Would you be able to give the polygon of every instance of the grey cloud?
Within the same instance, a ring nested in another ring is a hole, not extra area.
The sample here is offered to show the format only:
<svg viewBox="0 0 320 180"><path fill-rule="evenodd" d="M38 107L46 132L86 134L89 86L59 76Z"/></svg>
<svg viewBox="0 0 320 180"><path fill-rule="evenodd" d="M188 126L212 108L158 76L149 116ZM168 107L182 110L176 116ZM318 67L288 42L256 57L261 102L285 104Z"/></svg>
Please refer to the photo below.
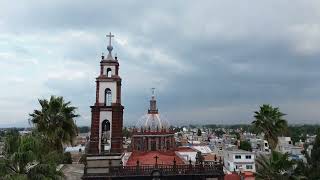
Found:
<svg viewBox="0 0 320 180"><path fill-rule="evenodd" d="M90 67L95 67L97 74L99 67L100 54L106 47L105 34L110 31L114 32L117 38L128 38L128 45L114 44L114 52L118 53L121 65L120 69L123 80L123 102L125 106L126 124L134 124L135 120L144 113L148 105L149 85L158 88L159 108L174 124L183 119L185 123L249 122L253 111L262 103L282 105L287 114L293 113L298 108L290 106L287 102L310 104L310 101L319 101L319 83L320 75L318 71L320 50L309 54L304 54L296 50L299 37L304 37L303 30L292 34L292 27L303 24L318 24L319 12L317 1L265 1L261 2L244 1L237 3L233 1L204 1L200 3L188 2L139 1L139 3L128 1L119 3L115 1L74 2L60 1L31 1L27 3L7 3L2 5L7 10L0 12L1 33L13 33L22 38L30 34L37 34L42 41L31 43L40 46L45 46L53 52L56 58L62 58L86 64ZM83 117L80 122L84 124L90 124L90 107L94 99L94 76L81 80L47 80L45 87L66 97L79 106ZM59 35L69 31L82 32L94 38L91 42L82 37L64 37ZM25 53L32 57L40 55L34 51L30 52L23 44L17 48L10 48L9 50ZM66 39L56 42L45 42L50 35ZM291 122L304 122L303 115L298 116L290 116ZM157 57L152 51L158 51L166 56ZM301 111L307 119L311 119L307 111ZM312 117L320 119L320 115L312 111ZM154 59L169 58L160 63ZM202 109L209 109L206 113Z"/></svg>

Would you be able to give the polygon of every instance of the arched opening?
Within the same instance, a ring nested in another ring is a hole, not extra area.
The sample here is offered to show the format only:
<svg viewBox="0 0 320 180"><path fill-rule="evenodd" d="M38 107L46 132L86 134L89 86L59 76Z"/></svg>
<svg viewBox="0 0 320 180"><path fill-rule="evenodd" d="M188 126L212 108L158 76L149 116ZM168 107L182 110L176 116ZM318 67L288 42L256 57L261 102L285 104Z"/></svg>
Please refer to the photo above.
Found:
<svg viewBox="0 0 320 180"><path fill-rule="evenodd" d="M101 150L102 152L110 150L110 124L109 120L105 119L107 120L102 121L101 130Z"/></svg>
<svg viewBox="0 0 320 180"><path fill-rule="evenodd" d="M107 68L106 73L107 77L109 77L110 79L112 72L111 68Z"/></svg>
<svg viewBox="0 0 320 180"><path fill-rule="evenodd" d="M105 105L107 106L111 106L112 100L112 94L110 89L108 88L106 88L105 91Z"/></svg>

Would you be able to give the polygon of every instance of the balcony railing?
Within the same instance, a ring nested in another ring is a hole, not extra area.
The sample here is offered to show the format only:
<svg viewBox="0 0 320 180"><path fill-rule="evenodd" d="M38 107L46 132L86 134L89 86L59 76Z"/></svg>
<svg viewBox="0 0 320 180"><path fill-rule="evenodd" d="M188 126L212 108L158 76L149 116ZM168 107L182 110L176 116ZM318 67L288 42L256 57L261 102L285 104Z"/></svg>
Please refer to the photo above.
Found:
<svg viewBox="0 0 320 180"><path fill-rule="evenodd" d="M219 177L224 175L223 170L223 164L218 162L217 163L207 164L208 163L202 164L193 164L175 165L177 164L169 165L156 164L154 165L139 165L138 161L136 166L130 166L110 167L106 167L109 171L105 173L94 174L90 173L87 173L87 168L85 165L84 176L97 176L102 177L100 176L113 177L118 177L141 176L152 176L153 172L157 171L159 173L163 176L186 175L207 175ZM94 167L89 167L92 168Z"/></svg>

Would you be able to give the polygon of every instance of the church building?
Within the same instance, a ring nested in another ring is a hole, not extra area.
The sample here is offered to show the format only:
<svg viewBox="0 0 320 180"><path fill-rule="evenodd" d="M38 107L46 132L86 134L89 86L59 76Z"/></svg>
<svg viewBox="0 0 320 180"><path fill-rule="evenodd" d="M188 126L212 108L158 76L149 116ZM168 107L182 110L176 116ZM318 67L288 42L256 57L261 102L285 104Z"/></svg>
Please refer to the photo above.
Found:
<svg viewBox="0 0 320 180"><path fill-rule="evenodd" d="M147 114L140 119L137 124L133 131L132 140L132 151L141 151L145 152L150 151L167 151L174 150L175 146L174 131L169 128L169 122L159 115L158 111L156 98L155 100L154 88L152 88L152 96L150 102L150 107Z"/></svg>
<svg viewBox="0 0 320 180"><path fill-rule="evenodd" d="M157 103L153 89L150 106L146 115L139 121L132 135L132 152L124 152L123 147L123 137L122 133L123 125L123 113L124 107L121 103L121 84L122 80L119 73L119 59L112 56L113 47L110 40L115 36L110 33L106 36L110 39L107 47L108 53L106 58L103 54L100 61L99 74L95 81L96 85L95 101L93 106L91 106L91 132L87 150L84 160L84 173L82 179L86 180L105 179L179 179L187 180L188 179L211 179L222 180L224 176L223 170L223 165L221 161L214 164L206 164L199 160L194 164L190 161L186 162L176 154L176 147L173 130L169 128L169 124L159 113L157 107Z"/></svg>

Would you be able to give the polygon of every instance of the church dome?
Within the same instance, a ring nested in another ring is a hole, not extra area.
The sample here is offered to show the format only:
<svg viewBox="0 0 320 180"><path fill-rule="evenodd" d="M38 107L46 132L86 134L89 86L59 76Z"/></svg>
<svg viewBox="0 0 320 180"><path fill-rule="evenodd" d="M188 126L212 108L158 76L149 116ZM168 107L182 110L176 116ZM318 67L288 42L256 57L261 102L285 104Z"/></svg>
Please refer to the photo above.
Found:
<svg viewBox="0 0 320 180"><path fill-rule="evenodd" d="M150 113L147 114L141 117L138 121L136 125L136 129L137 127L139 131L142 128L146 130L155 131L159 131L163 129L169 129L170 126L168 121L159 114L157 113L148 114Z"/></svg>
<svg viewBox="0 0 320 180"><path fill-rule="evenodd" d="M155 88L152 88L152 95L150 101L150 106L148 110L148 113L140 118L137 123L136 126L136 128L140 128L139 131L142 127L142 129L153 131L160 131L164 129L169 129L169 125L170 126L168 121L158 113L157 104L154 93Z"/></svg>

